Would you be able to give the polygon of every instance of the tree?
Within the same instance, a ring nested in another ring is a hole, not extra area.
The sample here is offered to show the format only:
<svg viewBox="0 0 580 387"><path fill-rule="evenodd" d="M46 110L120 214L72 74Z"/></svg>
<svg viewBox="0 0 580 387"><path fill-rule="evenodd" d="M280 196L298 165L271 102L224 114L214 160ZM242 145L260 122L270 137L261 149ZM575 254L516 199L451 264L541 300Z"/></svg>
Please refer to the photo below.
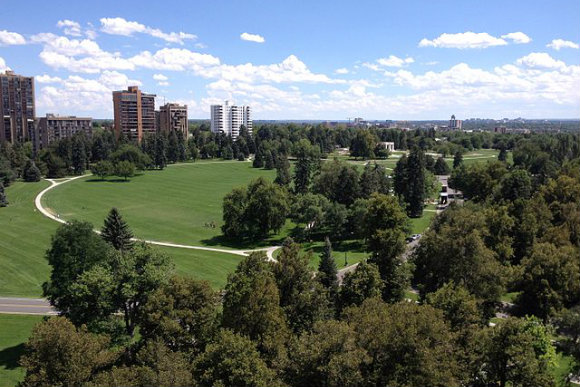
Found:
<svg viewBox="0 0 580 387"><path fill-rule="evenodd" d="M170 350L196 354L202 352L207 344L212 341L218 331L218 316L219 296L211 287L207 281L201 281L183 277L173 276L169 282L158 289L150 296L143 308L143 320L141 324L140 333L144 338L149 340L160 339Z"/></svg>
<svg viewBox="0 0 580 387"><path fill-rule="evenodd" d="M193 366L193 374L197 386L204 387L224 386L255 387L265 387L278 386L282 384L275 374L260 357L255 344L247 338L227 330L222 330L214 343L208 345L204 353L195 359Z"/></svg>
<svg viewBox="0 0 580 387"><path fill-rule="evenodd" d="M403 154L398 160L393 172L393 187L395 194L400 197L404 198L408 191L408 179L409 179L407 170L408 158L406 154Z"/></svg>
<svg viewBox="0 0 580 387"><path fill-rule="evenodd" d="M311 143L306 139L301 139L295 147L294 153L297 158L294 171L294 192L303 194L307 192L310 186L313 174L319 166L320 156L320 151L311 145Z"/></svg>
<svg viewBox="0 0 580 387"><path fill-rule="evenodd" d="M435 163L434 169L435 175L449 175L450 171L449 167L447 163L443 157L438 157Z"/></svg>
<svg viewBox="0 0 580 387"><path fill-rule="evenodd" d="M363 369L364 385L383 386L459 386L460 369L454 354L453 335L444 320L441 312L428 305L418 305L414 303L404 302L391 305L386 304L379 299L367 299L360 307L351 307L344 311L345 321L353 328L358 346L367 352L370 360Z"/></svg>
<svg viewBox="0 0 580 387"><path fill-rule="evenodd" d="M367 130L358 130L356 136L352 140L350 148L350 155L356 158L360 157L364 159L375 158L374 150L376 149L378 140L374 134Z"/></svg>
<svg viewBox="0 0 580 387"><path fill-rule="evenodd" d="M453 169L455 169L459 167L463 164L463 155L461 151L457 151L454 156L453 165Z"/></svg>
<svg viewBox="0 0 580 387"><path fill-rule="evenodd" d="M127 224L121 216L117 208L113 207L110 211L104 222L104 226L101 230L101 237L110 244L117 250L123 251L130 250L133 245L133 234Z"/></svg>
<svg viewBox="0 0 580 387"><path fill-rule="evenodd" d="M290 163L285 155L281 155L278 159L276 165L276 179L273 181L277 184L281 186L288 187L291 182Z"/></svg>
<svg viewBox="0 0 580 387"><path fill-rule="evenodd" d="M501 387L510 386L518 387L531 386L555 386L552 374L555 361L555 349L551 343L548 329L538 320L534 318L521 319L510 317L503 320L494 327L487 329L484 333L484 341L485 345L481 376L485 385L489 385Z"/></svg>
<svg viewBox="0 0 580 387"><path fill-rule="evenodd" d="M291 238L287 238L284 242L281 253L277 256L277 262L273 265L272 270L279 290L280 300L280 305L284 311L289 325L295 332L301 332L310 329L315 321L321 319L329 314L328 299L321 285L314 279L309 265L310 259L309 255L300 253L300 245L294 242Z"/></svg>
<svg viewBox="0 0 580 387"><path fill-rule="evenodd" d="M365 228L365 238L367 242L367 251L371 253L370 261L376 264L379 269L381 277L385 284L383 291L383 296L386 301L396 301L401 300L410 278L407 266L398 258L405 250L405 237L408 227L407 218L396 198L392 196L373 194L369 200L368 207L364 220Z"/></svg>
<svg viewBox="0 0 580 387"><path fill-rule="evenodd" d="M109 350L109 340L107 336L90 334L84 327L76 328L70 321L63 317L53 317L36 325L31 336L25 345L25 353L20 361L21 366L26 369L26 375L20 385L24 387L43 386L80 386L86 384L97 371L115 361L115 353Z"/></svg>
<svg viewBox="0 0 580 387"><path fill-rule="evenodd" d="M175 163L179 160L180 156L180 149L178 140L177 135L175 130L171 130L168 137L166 153L167 155L167 160L171 163Z"/></svg>
<svg viewBox="0 0 580 387"><path fill-rule="evenodd" d="M355 387L364 385L363 370L371 360L365 350L361 349L357 344L354 331L350 325L344 322L331 320L318 322L314 325L312 331L303 333L290 349L289 354L290 360L285 373L287 382L293 386Z"/></svg>
<svg viewBox="0 0 580 387"><path fill-rule="evenodd" d="M240 262L235 272L229 275L223 297L223 309L222 326L242 335L257 343L257 349L271 361L279 357L287 338L288 332L283 310L280 306L280 294L274 277L268 266L264 252L254 252Z"/></svg>
<svg viewBox="0 0 580 387"><path fill-rule="evenodd" d="M580 270L578 256L578 250L571 247L557 247L550 243L538 243L534 245L530 256L523 259L521 263L523 274L520 285L521 292L518 298L517 303L524 313L534 315L546 320L564 307L569 307L580 299Z"/></svg>
<svg viewBox="0 0 580 387"><path fill-rule="evenodd" d="M387 173L384 167L376 163L369 163L366 164L360 179L360 196L363 198L369 198L372 193L376 192L382 194L388 194L390 189L390 184Z"/></svg>
<svg viewBox="0 0 580 387"><path fill-rule="evenodd" d="M103 161L98 161L91 169L91 171L94 175L98 176L103 180L108 176L114 173L114 167L112 163L110 161L106 160L101 160Z"/></svg>
<svg viewBox="0 0 580 387"><path fill-rule="evenodd" d="M52 239L50 249L46 252L46 257L51 268L50 280L43 284L43 294L57 310L76 322L75 318L70 312L75 303L74 295L70 293L69 288L76 281L80 275L106 259L108 247L100 237L94 233L92 224L85 222L73 221L59 227Z"/></svg>
<svg viewBox="0 0 580 387"><path fill-rule="evenodd" d="M409 216L417 218L422 216L425 197L425 176L426 172L425 165L425 154L420 148L414 147L409 156L407 163L407 189L405 197L408 206L407 211Z"/></svg>
<svg viewBox="0 0 580 387"><path fill-rule="evenodd" d="M129 177L133 177L135 173L135 165L132 163L128 161L120 161L116 164L115 169L115 174L120 177L123 177L126 182Z"/></svg>
<svg viewBox="0 0 580 387"><path fill-rule="evenodd" d="M58 178L66 176L66 167L65 162L52 151L49 150L41 155L41 160L46 164L47 170L47 178Z"/></svg>
<svg viewBox="0 0 580 387"><path fill-rule="evenodd" d="M254 168L261 168L264 166L263 155L261 150L258 150L254 156L253 165Z"/></svg>
<svg viewBox="0 0 580 387"><path fill-rule="evenodd" d="M3 182L1 180L0 183L0 207L6 207L9 203L6 196Z"/></svg>
<svg viewBox="0 0 580 387"><path fill-rule="evenodd" d="M355 270L347 273L344 278L343 285L340 289L339 298L339 303L342 309L355 305L360 305L367 299L377 297L381 297L384 286L377 266L372 263L368 263L363 261L357 265Z"/></svg>
<svg viewBox="0 0 580 387"><path fill-rule="evenodd" d="M71 159L73 170L76 175L81 175L84 173L88 159L86 149L85 139L84 135L77 134L72 137L71 144Z"/></svg>
<svg viewBox="0 0 580 387"><path fill-rule="evenodd" d="M324 250L320 256L320 260L318 268L318 272L317 277L320 283L328 290L330 294L334 296L337 294L338 288L337 273L338 273L336 264L332 255L332 245L328 237L325 237L325 243Z"/></svg>
<svg viewBox="0 0 580 387"><path fill-rule="evenodd" d="M165 136L161 133L159 133L154 136L154 152L153 163L156 167L160 169L164 169L167 163L167 145Z"/></svg>
<svg viewBox="0 0 580 387"><path fill-rule="evenodd" d="M507 162L507 151L505 147L506 146L502 146L498 155L498 161L505 162Z"/></svg>
<svg viewBox="0 0 580 387"><path fill-rule="evenodd" d="M28 159L25 165L23 172L23 179L27 182L36 182L40 181L41 177L41 173L37 166L36 165L33 160Z"/></svg>

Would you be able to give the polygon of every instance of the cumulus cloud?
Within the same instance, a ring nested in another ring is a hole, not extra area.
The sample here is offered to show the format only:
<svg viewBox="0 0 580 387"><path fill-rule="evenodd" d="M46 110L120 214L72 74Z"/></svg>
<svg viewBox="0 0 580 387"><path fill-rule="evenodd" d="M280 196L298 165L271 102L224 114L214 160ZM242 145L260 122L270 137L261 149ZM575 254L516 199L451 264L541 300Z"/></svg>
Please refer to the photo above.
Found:
<svg viewBox="0 0 580 387"><path fill-rule="evenodd" d="M566 40L560 39L553 39L551 43L547 44L546 47L551 48L558 51L563 48L567 48L578 49L580 48L580 45L574 42Z"/></svg>
<svg viewBox="0 0 580 387"><path fill-rule="evenodd" d="M348 74L349 72L350 71L346 68L338 68L340 69L336 69L335 72L337 74Z"/></svg>
<svg viewBox="0 0 580 387"><path fill-rule="evenodd" d="M5 60L1 57L0 58L0 72L5 72L7 70L11 70L6 64Z"/></svg>
<svg viewBox="0 0 580 387"><path fill-rule="evenodd" d="M259 43L264 43L265 41L264 37L258 34L253 34L245 32L240 35L241 40L248 41Z"/></svg>
<svg viewBox="0 0 580 387"><path fill-rule="evenodd" d="M6 30L0 30L0 46L5 45L21 45L26 44L26 39L20 34L15 32L11 32Z"/></svg>
<svg viewBox="0 0 580 387"><path fill-rule="evenodd" d="M62 79L59 77L55 77L45 74L34 77L37 83L57 83L62 82Z"/></svg>
<svg viewBox="0 0 580 387"><path fill-rule="evenodd" d="M62 28L64 33L67 35L78 37L82 35L81 32L81 28L80 23L66 19L65 20L61 20L57 22L57 26L58 28Z"/></svg>
<svg viewBox="0 0 580 387"><path fill-rule="evenodd" d="M518 59L517 62L519 64L525 66L529 68L552 69L561 69L566 67L566 64L564 62L557 60L553 58L547 53L543 53L533 52L528 55Z"/></svg>
<svg viewBox="0 0 580 387"><path fill-rule="evenodd" d="M452 34L444 33L432 40L424 38L419 43L419 47L432 47L455 48L462 49L485 48L495 46L507 45L507 42L503 39L495 37L485 32L480 33L468 32Z"/></svg>
<svg viewBox="0 0 580 387"><path fill-rule="evenodd" d="M167 81L169 78L166 76L162 74L154 74L153 77L154 80L161 81Z"/></svg>
<svg viewBox="0 0 580 387"><path fill-rule="evenodd" d="M394 55L390 55L389 57L385 58L378 58L375 62L371 63L363 63L362 65L375 71L383 71L385 67L402 67L409 64L414 63L414 59L410 57L404 58L400 58Z"/></svg>
<svg viewBox="0 0 580 387"><path fill-rule="evenodd" d="M501 36L502 38L507 39L513 41L513 43L518 44L526 44L531 42L532 40L529 36L522 32L513 32Z"/></svg>
<svg viewBox="0 0 580 387"><path fill-rule="evenodd" d="M155 28L150 27L134 21L129 21L120 17L113 18L100 18L101 26L101 30L107 34L127 36L131 36L136 33L143 33L163 40L170 43L177 43L183 45L186 40L193 40L197 39L197 36L193 34L181 32L171 32L167 33Z"/></svg>

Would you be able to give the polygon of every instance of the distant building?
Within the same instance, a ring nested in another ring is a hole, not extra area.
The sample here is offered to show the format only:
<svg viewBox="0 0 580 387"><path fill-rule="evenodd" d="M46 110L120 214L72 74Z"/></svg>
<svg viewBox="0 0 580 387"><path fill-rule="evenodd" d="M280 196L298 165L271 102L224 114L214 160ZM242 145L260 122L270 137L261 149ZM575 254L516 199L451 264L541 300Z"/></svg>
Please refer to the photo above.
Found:
<svg viewBox="0 0 580 387"><path fill-rule="evenodd" d="M222 132L230 136L235 140L239 135L241 126L244 125L247 129L249 133L252 133L252 127L251 108L248 106L244 106L230 105L228 100L222 105L211 105L211 131L215 133Z"/></svg>
<svg viewBox="0 0 580 387"><path fill-rule="evenodd" d="M159 114L159 130L168 132L173 130L182 132L185 138L187 137L188 133L188 122L187 105L181 105L173 103L168 103L160 107Z"/></svg>
<svg viewBox="0 0 580 387"><path fill-rule="evenodd" d="M456 115L452 115L450 120L449 123L449 130L462 130L462 120L457 120L455 116Z"/></svg>
<svg viewBox="0 0 580 387"><path fill-rule="evenodd" d="M35 99L34 78L18 75L11 71L7 70L4 74L0 74L0 115L2 119L0 122L0 141L17 142L34 141Z"/></svg>
<svg viewBox="0 0 580 387"><path fill-rule="evenodd" d="M380 143L384 148L390 152L392 152L396 149L395 148L394 142L380 142Z"/></svg>
<svg viewBox="0 0 580 387"><path fill-rule="evenodd" d="M137 86L129 86L127 90L113 92L114 116L114 128L117 138L123 133L130 139L140 142L146 133L156 133L155 112L155 99L156 95L143 93Z"/></svg>
<svg viewBox="0 0 580 387"><path fill-rule="evenodd" d="M59 140L70 137L79 132L84 132L89 138L92 134L92 118L88 117L64 116L59 116L52 114L47 114L46 117L41 117L36 125L35 134L36 141L34 143L35 149L45 149L52 143Z"/></svg>

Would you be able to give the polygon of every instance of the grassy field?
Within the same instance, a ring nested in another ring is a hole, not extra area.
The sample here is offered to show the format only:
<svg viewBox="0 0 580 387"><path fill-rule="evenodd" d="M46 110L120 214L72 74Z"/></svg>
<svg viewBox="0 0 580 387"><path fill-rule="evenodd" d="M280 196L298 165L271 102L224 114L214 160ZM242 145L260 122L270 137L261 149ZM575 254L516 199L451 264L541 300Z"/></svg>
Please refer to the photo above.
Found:
<svg viewBox="0 0 580 387"><path fill-rule="evenodd" d="M47 279L49 267L44 257L45 251L49 248L51 236L59 225L55 222L50 220L37 211L34 205L34 197L50 184L45 181L35 183L15 182L5 190L9 201L8 207L0 208L0 295L7 296L13 296L36 297L41 295L41 284Z"/></svg>
<svg viewBox="0 0 580 387"><path fill-rule="evenodd" d="M0 314L0 387L14 387L24 377L24 370L18 367L18 361L24 350L24 344L29 336L35 324L42 320L42 316L18 315L4 315Z"/></svg>
<svg viewBox="0 0 580 387"><path fill-rule="evenodd" d="M50 191L45 195L43 204L64 219L83 219L91 222L100 228L107 213L113 205L117 207L138 238L194 245L238 247L220 237L222 221L222 198L235 187L245 185L251 180L260 176L273 180L276 172L252 168L251 164L246 162L201 162L192 164L179 164L171 166L162 171L146 171L127 182L115 180L100 181L91 177L64 184ZM263 245L275 244L279 238L265 241ZM280 237L281 239L288 230L283 230ZM215 227L207 227L213 222Z"/></svg>

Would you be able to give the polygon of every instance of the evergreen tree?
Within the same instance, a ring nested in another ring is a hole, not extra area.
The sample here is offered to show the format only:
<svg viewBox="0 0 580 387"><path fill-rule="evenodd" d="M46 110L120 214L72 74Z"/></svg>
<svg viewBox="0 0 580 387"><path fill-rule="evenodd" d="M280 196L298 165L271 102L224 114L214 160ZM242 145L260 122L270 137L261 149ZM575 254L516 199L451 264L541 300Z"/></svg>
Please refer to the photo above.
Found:
<svg viewBox="0 0 580 387"><path fill-rule="evenodd" d="M101 236L104 240L112 245L116 249L122 251L130 250L133 246L132 237L133 239L133 234L127 224L123 219L117 209L113 206L104 222L104 225L101 231Z"/></svg>
<svg viewBox="0 0 580 387"><path fill-rule="evenodd" d="M84 138L80 135L76 135L72 137L71 148L71 155L72 167L76 175L82 175L85 171L87 160L87 155L85 143Z"/></svg>
<svg viewBox="0 0 580 387"><path fill-rule="evenodd" d="M406 193L406 201L408 204L408 215L411 217L418 217L422 216L425 197L425 154L420 148L416 147L411 152L407 164L408 186Z"/></svg>
<svg viewBox="0 0 580 387"><path fill-rule="evenodd" d="M180 162L186 161L187 157L187 149L185 136L183 132L181 131L177 131L178 149L178 161L182 161Z"/></svg>
<svg viewBox="0 0 580 387"><path fill-rule="evenodd" d="M498 158L498 160L502 162L506 162L507 160L507 152L505 146L502 146L499 153Z"/></svg>
<svg viewBox="0 0 580 387"><path fill-rule="evenodd" d="M23 179L27 182L36 182L40 181L41 177L41 173L40 171L33 161L29 159L26 163L23 172Z"/></svg>
<svg viewBox="0 0 580 387"><path fill-rule="evenodd" d="M463 164L463 156L461 151L457 151L454 156L453 165L453 169L457 168Z"/></svg>
<svg viewBox="0 0 580 387"><path fill-rule="evenodd" d="M166 145L166 140L164 134L158 133L160 134L155 135L154 146L154 156L153 161L156 167L160 169L164 169L167 163L166 150L167 146Z"/></svg>
<svg viewBox="0 0 580 387"><path fill-rule="evenodd" d="M408 159L406 154L403 154L401 158L398 160L393 173L394 190L395 194L401 197L404 197L407 191L408 179L407 167L407 163Z"/></svg>
<svg viewBox="0 0 580 387"><path fill-rule="evenodd" d="M262 152L261 150L258 150L254 156L253 165L254 168L262 168L264 165L263 157Z"/></svg>
<svg viewBox="0 0 580 387"><path fill-rule="evenodd" d="M338 288L337 273L337 269L336 264L332 255L332 245L328 237L326 237L324 249L320 257L320 262L318 268L318 279L321 284L330 291L331 294L336 294Z"/></svg>
<svg viewBox="0 0 580 387"><path fill-rule="evenodd" d="M270 170L274 168L275 166L275 162L273 154L271 150L267 150L264 155L264 168Z"/></svg>
<svg viewBox="0 0 580 387"><path fill-rule="evenodd" d="M450 171L447 163L443 157L439 157L436 161L434 168L434 173L437 175L448 175Z"/></svg>
<svg viewBox="0 0 580 387"><path fill-rule="evenodd" d="M172 129L168 137L167 148L167 160L171 163L176 163L179 159L180 150L179 149L179 144L176 132Z"/></svg>
<svg viewBox="0 0 580 387"><path fill-rule="evenodd" d="M8 205L8 201L5 193L4 186L3 182L0 179L0 207L5 207Z"/></svg>
<svg viewBox="0 0 580 387"><path fill-rule="evenodd" d="M291 179L290 168L290 164L286 156L287 155L282 154L277 160L276 171L276 178L274 182L279 185L284 186L289 186Z"/></svg>

